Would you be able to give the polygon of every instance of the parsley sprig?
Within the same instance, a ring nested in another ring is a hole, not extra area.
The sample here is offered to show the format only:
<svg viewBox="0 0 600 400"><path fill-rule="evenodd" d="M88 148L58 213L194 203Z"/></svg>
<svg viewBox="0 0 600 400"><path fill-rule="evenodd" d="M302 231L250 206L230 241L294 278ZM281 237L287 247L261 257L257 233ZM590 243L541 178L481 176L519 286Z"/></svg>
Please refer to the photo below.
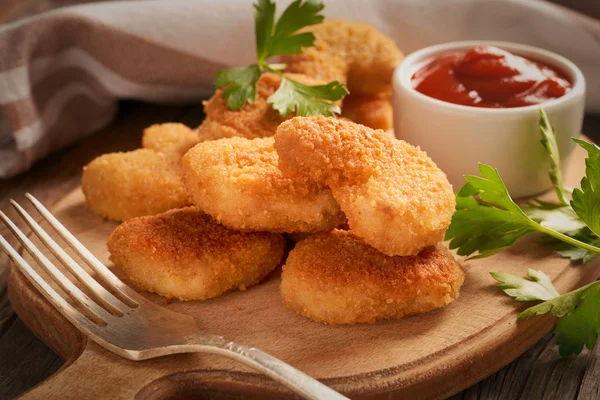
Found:
<svg viewBox="0 0 600 400"><path fill-rule="evenodd" d="M519 314L518 319L528 319L534 316L550 313L560 319L555 329L559 351L562 356L567 356L580 353L584 346L591 350L594 346L600 331L600 281L594 282L573 291L560 295L551 282L550 278L541 271L528 269L527 274L530 280L521 278L512 274L497 272L492 273L493 278L499 282L498 286L507 294L519 301L542 301L542 302L525 310Z"/></svg>
<svg viewBox="0 0 600 400"><path fill-rule="evenodd" d="M342 110L332 102L340 100L349 93L346 87L338 81L332 81L325 85L308 86L282 75L287 65L269 63L268 59L274 56L300 54L304 47L314 46L315 36L310 32L297 32L302 28L321 23L324 18L320 13L324 7L322 3L310 0L305 1L299 0L292 2L275 23L276 4L270 0L258 0L254 7L256 47L256 63L246 67L236 67L217 71L215 82L216 88L225 88L223 95L228 108L238 110L248 103L253 103L256 99L258 81L264 72L273 72L282 76L282 81L277 91L266 100L284 117L295 111L298 116L320 115L333 116Z"/></svg>
<svg viewBox="0 0 600 400"><path fill-rule="evenodd" d="M579 145L588 151L586 175L581 182L581 189L573 190L573 200L568 204L561 178L560 163L554 132L544 111L540 111L540 129L542 136L542 144L550 156L551 164L550 177L560 202L556 204L534 199L526 208L519 207L510 196L506 187L497 170L486 164L479 164L481 176L465 175L467 182L457 194L456 203L456 210L446 236L446 240L451 240L450 249L457 249L458 254L480 258L490 256L512 245L520 238L532 232L539 232L556 239L551 243L561 243L556 249L559 255L586 262L600 254L598 243L600 228L600 147L577 139L572 139Z"/></svg>
<svg viewBox="0 0 600 400"><path fill-rule="evenodd" d="M539 121L542 145L550 157L550 177L558 199L556 203L534 199L522 208L513 201L497 170L483 163L479 167L481 176L464 176L467 181L458 194L456 210L446 236L451 248L456 248L459 255L476 255L470 258L486 257L513 245L518 239L532 232L543 232L545 242L554 246L556 252L563 257L585 263L600 256L600 147L578 139L572 139L587 152L585 177L581 180L580 187L571 191L563 186L560 165L560 157L554 131L545 113L541 109ZM550 313L560 319L556 327L557 338L560 354L564 356L580 353L584 347L593 348L600 333L600 280L562 295L556 289L548 276L541 271L527 269L528 280L505 272L491 272L492 276L504 292L518 301L537 301L541 302L519 314L519 319L527 319L537 315ZM572 200L567 200L568 192L572 192Z"/></svg>

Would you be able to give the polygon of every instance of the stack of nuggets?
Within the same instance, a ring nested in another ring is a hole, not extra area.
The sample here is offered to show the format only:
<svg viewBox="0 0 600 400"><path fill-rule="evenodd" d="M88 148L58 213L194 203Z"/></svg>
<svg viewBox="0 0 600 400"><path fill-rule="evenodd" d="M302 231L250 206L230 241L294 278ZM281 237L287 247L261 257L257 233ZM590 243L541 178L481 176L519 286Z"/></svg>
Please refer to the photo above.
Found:
<svg viewBox="0 0 600 400"><path fill-rule="evenodd" d="M444 306L456 299L465 276L447 249L439 244L450 222L455 206L454 193L445 176L425 153L406 143L389 137L384 133L350 122L321 117L295 118L280 125L275 136L275 146L280 158L279 167L285 175L328 185L348 220L349 231L336 230L316 235L299 242L291 252L283 268L281 294L286 307L317 321L334 324L348 324L400 318L409 314L420 313Z"/></svg>
<svg viewBox="0 0 600 400"><path fill-rule="evenodd" d="M445 176L423 151L378 131L347 121L323 117L297 117L280 124L274 138L253 139L231 138L199 143L181 159L184 182L196 206L230 228L242 231L263 231L305 233L320 232L299 241L289 255L283 268L281 292L284 303L288 308L317 321L333 324L348 324L399 318L445 306L456 299L464 278L462 271L446 248L439 244L449 224L455 205L454 194ZM349 231L334 229L347 219Z"/></svg>
<svg viewBox="0 0 600 400"><path fill-rule="evenodd" d="M157 215L130 219L115 230L108 241L111 258L137 287L179 300L205 300L233 289L242 290L258 282L279 265L284 255L285 241L280 233L300 233L307 236L296 244L283 266L281 296L286 307L316 321L332 324L370 323L382 319L395 319L445 306L457 298L465 276L446 248L440 244L454 209L454 196L445 176L423 152L384 133L347 121L321 117L296 117L280 125L274 138L229 138L199 143L184 155L179 165L183 184L195 205ZM163 142L171 143L166 133Z"/></svg>
<svg viewBox="0 0 600 400"><path fill-rule="evenodd" d="M227 108L220 89L204 105L207 118L196 131L178 123L155 125L145 130L141 150L103 155L85 167L82 184L88 206L101 216L125 222L114 231L108 242L111 258L138 288L181 300L203 300L256 284L281 263L286 245L283 233L298 240L283 266L281 292L286 307L316 321L333 324L371 323L381 319L393 319L442 307L456 299L464 279L463 272L445 247L440 245L455 207L453 191L445 176L425 153L407 143L390 138L385 132L347 121L353 119L371 127L387 129L391 128L391 74L403 56L390 39L366 24L331 21L310 27L316 37L316 46L303 54L286 57L292 79L311 85L335 79L347 84L353 94L344 100L342 118L280 116L266 101L280 86L281 77L267 72L259 79L256 100L235 112Z"/></svg>

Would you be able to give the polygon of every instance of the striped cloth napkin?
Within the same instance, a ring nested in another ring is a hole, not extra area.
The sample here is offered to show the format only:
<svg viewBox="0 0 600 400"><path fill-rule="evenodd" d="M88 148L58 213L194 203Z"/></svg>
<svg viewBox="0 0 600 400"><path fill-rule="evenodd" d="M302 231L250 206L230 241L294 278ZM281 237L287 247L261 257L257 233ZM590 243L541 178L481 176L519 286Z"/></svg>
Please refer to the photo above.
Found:
<svg viewBox="0 0 600 400"><path fill-rule="evenodd" d="M115 116L118 99L135 99L152 102L197 102L211 94L214 73L224 66L248 64L254 59L254 39L251 0L149 0L100 3L64 8L0 27L0 167L0 177L9 177L26 170L34 161L107 125ZM407 0L325 0L327 17L370 23L394 39L405 53L433 44L466 39L504 40L539 46L561 54L575 62L583 70L588 83L587 110L600 112L600 21L541 0L447 0L443 1ZM278 2L280 12L290 0Z"/></svg>

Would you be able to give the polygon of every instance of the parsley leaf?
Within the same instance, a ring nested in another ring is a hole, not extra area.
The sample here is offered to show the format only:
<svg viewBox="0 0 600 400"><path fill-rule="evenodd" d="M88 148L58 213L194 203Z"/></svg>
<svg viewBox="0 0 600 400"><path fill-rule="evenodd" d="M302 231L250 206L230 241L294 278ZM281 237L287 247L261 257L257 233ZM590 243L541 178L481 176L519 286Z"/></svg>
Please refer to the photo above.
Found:
<svg viewBox="0 0 600 400"><path fill-rule="evenodd" d="M271 0L259 0L254 5L255 30L257 63L245 68L231 68L220 71L216 74L215 87L224 88L223 97L227 102L227 106L234 111L255 100L257 91L256 86L262 74L267 71L281 75L286 68L286 64L270 64L266 62L272 56L302 53L302 48L314 46L315 36L310 32L296 32L305 27L321 23L324 18L320 13L324 7L322 3L312 0L295 0L287 7L275 23L276 4ZM280 87L267 101L284 117L295 111L298 116L318 115L333 116L341 111L339 107L331 103L341 99L349 93L344 85L336 81L324 85L308 86L283 77Z"/></svg>
<svg viewBox="0 0 600 400"><path fill-rule="evenodd" d="M248 67L237 67L221 70L217 72L215 82L215 87L220 88L227 86L223 93L222 97L226 99L226 103L229 108L233 110L237 110L241 108L248 102L253 103L256 98L256 85L262 73L257 65L252 65Z"/></svg>
<svg viewBox="0 0 600 400"><path fill-rule="evenodd" d="M521 237L531 232L538 232L543 233L570 244L600 254L600 248L576 239L558 231L542 225L531 218L513 201L497 170L485 164L479 164L481 177L469 175L464 176L467 182L459 192L456 199L456 210L446 234L445 240L451 240L450 249L457 249L459 255L470 255L478 253L474 258L486 257L513 245Z"/></svg>
<svg viewBox="0 0 600 400"><path fill-rule="evenodd" d="M564 356L580 353L585 345L590 351L596 343L597 338L600 333L600 280L562 295L557 292L548 276L541 271L528 269L527 274L532 280L527 280L508 273L493 272L492 276L501 284L497 285L506 293L518 301L525 301L546 300L541 303L527 309L519 314L518 319L528 319L534 316L551 313L556 317L561 319L556 326L557 342L560 354Z"/></svg>
<svg viewBox="0 0 600 400"><path fill-rule="evenodd" d="M540 114L539 123L541 135L541 143L547 152L550 158L550 169L549 176L558 197L560 204L565 206L569 204L566 199L565 192L562 181L562 177L560 165L560 157L555 132L548 119L547 115L543 109L540 109Z"/></svg>
<svg viewBox="0 0 600 400"><path fill-rule="evenodd" d="M300 0L296 0L290 4L282 14L277 22L268 47L270 51L270 55L298 54L302 53L302 47L310 47L314 45L315 36L312 32L294 33L307 26L323 23L324 17L318 13L323 10L324 6L321 2L307 0L304 4Z"/></svg>
<svg viewBox="0 0 600 400"><path fill-rule="evenodd" d="M450 249L458 249L458 254L468 256L474 253L479 253L475 258L487 257L514 244L516 240L528 233L535 230L537 224L526 215L512 200L497 170L485 164L478 164L482 177L465 175L467 182L456 196L456 210L446 234L445 240L451 240Z"/></svg>
<svg viewBox="0 0 600 400"><path fill-rule="evenodd" d="M498 287L502 289L505 293L519 301L549 300L560 295L555 288L548 276L541 271L532 269L526 269L527 276L532 280L524 279L508 273L500 272L491 272L492 277L499 282Z"/></svg>
<svg viewBox="0 0 600 400"><path fill-rule="evenodd" d="M300 54L303 47L309 47L313 46L315 38L314 34L310 32L296 33L299 29L322 22L324 17L318 13L325 7L322 3L309 0L303 3L299 0L292 2L282 14L275 25L274 18L277 4L269 0L260 0L254 6L256 43L258 64L263 65L269 57L276 55Z"/></svg>
<svg viewBox="0 0 600 400"><path fill-rule="evenodd" d="M527 319L537 315L552 313L555 317L562 318L558 323L555 331L558 335L557 342L560 354L564 356L580 353L584 345L591 350L595 345L600 329L600 282L597 281L529 308L519 314L518 319Z"/></svg>
<svg viewBox="0 0 600 400"><path fill-rule="evenodd" d="M345 86L336 81L331 82L325 85L309 86L300 83L287 78L283 77L279 89L272 95L267 100L281 115L285 116L295 111L297 115L305 116L314 115L334 116L334 113L340 113L339 107L331 103L344 97L348 92Z"/></svg>
<svg viewBox="0 0 600 400"><path fill-rule="evenodd" d="M268 0L259 0L254 6L255 29L256 49L257 59L260 63L265 61L269 56L269 52L268 45L272 35L276 8L276 4Z"/></svg>
<svg viewBox="0 0 600 400"><path fill-rule="evenodd" d="M586 176L581 180L580 189L574 189L571 204L576 214L584 221L591 231L600 236L600 147L582 140L573 138L574 141L588 152L588 156L586 159Z"/></svg>
<svg viewBox="0 0 600 400"><path fill-rule="evenodd" d="M580 353L585 345L589 350L593 349L600 331L600 284L597 282L580 289L578 305L571 313L559 321L555 330L558 336L557 343L559 346L559 351L562 356L567 356Z"/></svg>

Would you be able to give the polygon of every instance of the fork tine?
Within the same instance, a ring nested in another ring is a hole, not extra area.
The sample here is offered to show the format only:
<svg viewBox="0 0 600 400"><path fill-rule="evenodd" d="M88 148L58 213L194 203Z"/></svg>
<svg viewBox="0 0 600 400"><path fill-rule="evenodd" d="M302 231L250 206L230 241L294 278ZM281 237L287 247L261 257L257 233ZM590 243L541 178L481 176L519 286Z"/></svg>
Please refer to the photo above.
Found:
<svg viewBox="0 0 600 400"><path fill-rule="evenodd" d="M43 279L0 234L0 246L24 275L56 309L77 327L85 326L89 328L90 324L94 324L89 319L70 304Z"/></svg>
<svg viewBox="0 0 600 400"><path fill-rule="evenodd" d="M111 318L111 314L99 306L76 286L58 269L45 257L16 225L0 210L0 218L36 261L52 278L57 284L75 300L88 310L96 319L108 322Z"/></svg>
<svg viewBox="0 0 600 400"><path fill-rule="evenodd" d="M11 199L11 204L23 218L33 231L46 246L60 261L90 292L95 300L111 312L122 316L127 310L126 305L109 292L102 286L86 271L56 243L24 209L15 201Z"/></svg>
<svg viewBox="0 0 600 400"><path fill-rule="evenodd" d="M47 210L35 197L26 192L26 197L44 218L56 231L81 257L98 275L106 284L111 286L120 296L123 302L132 307L137 307L139 302L132 298L138 294L128 287L101 262L80 242Z"/></svg>

